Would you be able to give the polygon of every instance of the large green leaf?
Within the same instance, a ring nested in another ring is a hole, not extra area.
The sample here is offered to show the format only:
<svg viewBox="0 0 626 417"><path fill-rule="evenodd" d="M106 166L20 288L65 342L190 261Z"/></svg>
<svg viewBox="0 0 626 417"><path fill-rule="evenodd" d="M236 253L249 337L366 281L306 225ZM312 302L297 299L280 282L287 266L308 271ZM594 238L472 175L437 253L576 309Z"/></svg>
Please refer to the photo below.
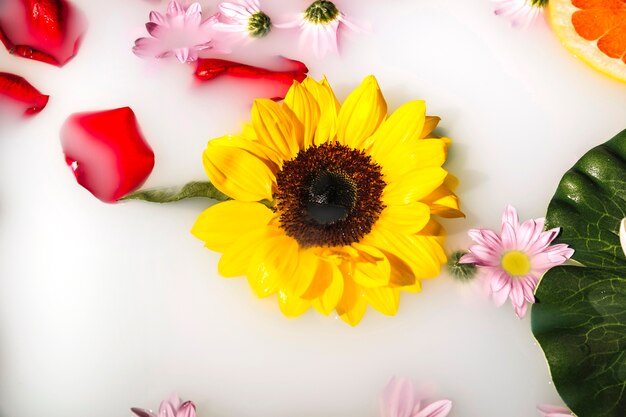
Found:
<svg viewBox="0 0 626 417"><path fill-rule="evenodd" d="M626 417L626 259L619 242L619 223L626 215L626 129L606 143L590 150L564 175L548 208L547 227L562 227L562 232L557 241L568 244L576 250L573 258L584 266L559 266L545 273L536 291L537 302L532 308L532 329L546 356L555 386L565 402L578 417Z"/></svg>

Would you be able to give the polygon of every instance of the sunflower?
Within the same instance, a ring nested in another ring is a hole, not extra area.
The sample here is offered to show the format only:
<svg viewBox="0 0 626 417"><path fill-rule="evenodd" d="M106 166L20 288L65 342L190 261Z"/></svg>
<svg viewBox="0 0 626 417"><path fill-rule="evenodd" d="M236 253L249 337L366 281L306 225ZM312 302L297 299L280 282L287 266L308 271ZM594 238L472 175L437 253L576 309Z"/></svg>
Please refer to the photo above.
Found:
<svg viewBox="0 0 626 417"><path fill-rule="evenodd" d="M432 216L460 217L459 202L452 190L456 181L442 167L450 140L431 134L440 118L426 116L424 101L409 101L388 117L386 103L375 78L369 75L341 106L327 81L317 82L310 78L293 84L282 103L260 98L253 103L251 120L240 135L228 135L210 141L203 155L204 168L211 182L231 199L208 208L198 218L191 232L211 249L223 253L218 264L219 273L226 277L246 276L255 294L261 298L276 294L281 311L287 316L299 316L311 307L328 316L333 310L350 325L357 325L370 305L387 316L397 313L400 291L419 292L420 280L437 276L446 258L443 248L444 230Z"/></svg>

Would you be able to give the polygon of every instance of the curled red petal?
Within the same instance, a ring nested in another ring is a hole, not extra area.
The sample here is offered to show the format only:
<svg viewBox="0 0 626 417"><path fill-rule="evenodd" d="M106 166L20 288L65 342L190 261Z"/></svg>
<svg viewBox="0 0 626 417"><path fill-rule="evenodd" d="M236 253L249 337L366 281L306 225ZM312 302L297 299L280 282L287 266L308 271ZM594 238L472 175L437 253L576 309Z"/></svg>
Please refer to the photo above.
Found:
<svg viewBox="0 0 626 417"><path fill-rule="evenodd" d="M142 135L134 113L129 107L110 110L73 114L65 122L61 131L61 141L66 161L71 168L79 184L85 188L102 201L112 203L139 188L146 180L154 166L154 153Z"/></svg>
<svg viewBox="0 0 626 417"><path fill-rule="evenodd" d="M41 93L27 81L22 77L8 73L0 72L0 98L7 98L23 106L23 114L27 116L31 116L41 111L47 104L49 96Z"/></svg>
<svg viewBox="0 0 626 417"><path fill-rule="evenodd" d="M10 53L18 56L43 62L58 66L62 66L77 53L85 27L84 19L81 13L76 10L72 4L65 0L2 0L0 4L0 40Z"/></svg>
<svg viewBox="0 0 626 417"><path fill-rule="evenodd" d="M198 59L195 74L196 79L202 81L209 81L223 75L228 75L241 78L264 80L270 82L276 82L285 85L284 95L294 80L303 81L306 77L308 70L305 64L299 61L281 57L280 58L282 66L288 68L285 70L272 70L265 68L253 66L237 62L213 58L205 59Z"/></svg>

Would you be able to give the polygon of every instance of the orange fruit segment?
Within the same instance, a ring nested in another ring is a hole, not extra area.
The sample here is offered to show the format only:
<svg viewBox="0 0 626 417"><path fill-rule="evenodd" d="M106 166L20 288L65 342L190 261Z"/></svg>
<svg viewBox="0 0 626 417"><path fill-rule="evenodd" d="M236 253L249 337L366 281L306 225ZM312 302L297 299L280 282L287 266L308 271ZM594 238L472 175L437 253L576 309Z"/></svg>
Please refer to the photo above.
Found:
<svg viewBox="0 0 626 417"><path fill-rule="evenodd" d="M598 70L620 81L626 82L626 0L550 0L548 4L550 21L553 28L562 43L573 53L586 63Z"/></svg>

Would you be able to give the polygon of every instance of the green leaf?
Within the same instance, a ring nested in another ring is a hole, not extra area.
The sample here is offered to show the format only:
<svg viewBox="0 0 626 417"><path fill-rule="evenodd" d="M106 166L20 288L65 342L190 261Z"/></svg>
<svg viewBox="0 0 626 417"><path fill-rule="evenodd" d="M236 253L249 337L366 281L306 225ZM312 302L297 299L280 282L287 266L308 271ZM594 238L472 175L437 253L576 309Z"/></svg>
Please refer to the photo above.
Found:
<svg viewBox="0 0 626 417"><path fill-rule="evenodd" d="M626 129L606 143L590 150L564 175L548 208L547 227L561 227L562 231L557 241L568 244L576 250L573 259L585 266L561 266L553 268L544 275L536 291L537 302L532 309L532 330L546 356L555 386L568 407L579 417L626 417L626 259L619 242L619 223L626 215Z"/></svg>
<svg viewBox="0 0 626 417"><path fill-rule="evenodd" d="M181 187L165 188L146 190L141 190L130 194L120 199L120 201L129 200L139 200L157 203L165 203L176 202L184 199L193 198L207 198L219 201L225 201L230 198L221 192L210 182L191 182Z"/></svg>

